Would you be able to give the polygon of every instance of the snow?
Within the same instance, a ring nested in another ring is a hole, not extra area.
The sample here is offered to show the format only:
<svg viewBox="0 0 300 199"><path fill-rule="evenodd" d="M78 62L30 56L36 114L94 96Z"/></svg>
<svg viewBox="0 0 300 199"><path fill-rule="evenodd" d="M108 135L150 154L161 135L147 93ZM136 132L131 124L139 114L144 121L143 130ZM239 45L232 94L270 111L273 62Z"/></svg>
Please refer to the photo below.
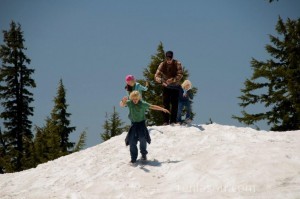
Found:
<svg viewBox="0 0 300 199"><path fill-rule="evenodd" d="M126 133L122 134L94 147L40 165L36 168L17 173L0 175L0 199L55 198L86 199L111 198L193 198L281 198L300 198L300 131L278 132L259 131L249 128L241 128L216 124L210 125L174 126L153 126L149 127L152 142L148 147L148 163L144 164L138 163L136 167L129 164L130 157L129 150L124 141Z"/></svg>

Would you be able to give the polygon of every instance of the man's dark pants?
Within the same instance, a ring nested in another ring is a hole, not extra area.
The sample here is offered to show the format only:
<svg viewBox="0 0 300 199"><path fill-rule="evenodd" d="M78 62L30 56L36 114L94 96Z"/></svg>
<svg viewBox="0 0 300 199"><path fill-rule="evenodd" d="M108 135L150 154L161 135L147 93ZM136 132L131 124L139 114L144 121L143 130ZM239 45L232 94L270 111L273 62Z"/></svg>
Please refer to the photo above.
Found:
<svg viewBox="0 0 300 199"><path fill-rule="evenodd" d="M168 123L166 124L172 123L176 123L177 114L178 106L179 90L177 89L173 89L165 87L163 89L163 102L164 108L165 108L170 111L171 115L171 117L168 113L164 113L164 123Z"/></svg>

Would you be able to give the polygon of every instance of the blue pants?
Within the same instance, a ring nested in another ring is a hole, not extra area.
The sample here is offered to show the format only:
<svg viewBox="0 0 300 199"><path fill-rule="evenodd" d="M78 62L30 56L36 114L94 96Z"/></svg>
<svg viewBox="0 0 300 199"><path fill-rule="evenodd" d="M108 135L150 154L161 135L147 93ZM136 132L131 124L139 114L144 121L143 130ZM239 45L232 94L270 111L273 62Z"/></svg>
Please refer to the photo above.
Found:
<svg viewBox="0 0 300 199"><path fill-rule="evenodd" d="M191 103L190 101L186 101L182 102L180 101L178 104L177 120L177 122L182 122L181 118L183 109L185 108L186 111L186 115L185 119L188 120L186 119L191 119Z"/></svg>
<svg viewBox="0 0 300 199"><path fill-rule="evenodd" d="M130 148L131 160L135 161L137 159L138 153L137 143L138 139L136 136L135 138L130 141ZM140 151L142 155L146 155L148 153L146 149L147 147L147 143L145 137L141 137L139 138L140 146Z"/></svg>
<svg viewBox="0 0 300 199"><path fill-rule="evenodd" d="M132 126L131 126L127 136L125 142L128 142L130 149L131 160L136 161L138 154L137 142L139 141L140 143L140 151L142 155L146 155L148 153L146 149L147 149L147 141L150 145L151 141L151 138L150 138L148 130L145 124L145 121L141 121L143 122L133 123L132 122Z"/></svg>

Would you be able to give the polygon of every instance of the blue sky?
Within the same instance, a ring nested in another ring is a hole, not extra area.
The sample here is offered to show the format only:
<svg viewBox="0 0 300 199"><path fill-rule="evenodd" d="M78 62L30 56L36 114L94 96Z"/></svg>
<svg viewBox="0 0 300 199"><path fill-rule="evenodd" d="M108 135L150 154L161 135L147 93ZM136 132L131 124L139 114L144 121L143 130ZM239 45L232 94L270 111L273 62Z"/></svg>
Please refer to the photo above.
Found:
<svg viewBox="0 0 300 199"><path fill-rule="evenodd" d="M87 1L75 0L50 1L42 0L19 1L15 0L0 0L0 30L8 30L11 19L20 23L26 40L25 44L28 49L26 53L32 61L30 67L35 69L34 78L38 86L33 91L35 100L33 104L35 111L32 120L35 125L42 126L46 117L50 114L60 77L62 78L67 91L67 100L72 124L78 128L72 136L73 140L77 139L80 132L84 130L88 131L87 147L95 145L99 143L106 112L112 112L114 105L125 122L130 123L127 118L128 110L122 109L118 106L119 101L124 94L124 79L127 74L133 74L138 78L142 78L142 71L150 62L150 56L156 53L156 49L160 41L164 44L165 50L173 50L175 58L181 61L184 66L189 70L191 80L194 86L198 87L199 91L194 101L194 110L197 114L194 123L201 124L208 122L209 118L220 124L244 126L231 118L233 114L239 115L241 110L238 99L243 83L251 74L250 61L252 57L262 61L270 58L265 49L265 45L269 43L269 34L275 34L275 27L279 14L285 21L287 17L294 19L299 18L300 0L280 0L271 4L264 0L230 0L226 1L216 0L191 0L187 1L171 0L157 1L125 0L91 0ZM264 108L259 105L246 109L250 112L256 112ZM266 124L262 123L258 125L263 129L270 129ZM3 43L3 35L0 35L0 43Z"/></svg>

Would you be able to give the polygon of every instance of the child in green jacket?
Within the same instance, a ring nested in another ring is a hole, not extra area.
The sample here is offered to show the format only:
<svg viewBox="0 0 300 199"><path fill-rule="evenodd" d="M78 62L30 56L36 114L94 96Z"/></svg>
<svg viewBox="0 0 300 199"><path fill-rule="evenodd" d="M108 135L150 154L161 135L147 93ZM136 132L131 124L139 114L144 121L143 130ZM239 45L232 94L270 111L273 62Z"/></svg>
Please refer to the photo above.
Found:
<svg viewBox="0 0 300 199"><path fill-rule="evenodd" d="M146 120L145 113L148 109L156 110L165 112L170 114L171 113L167 110L159 106L153 105L141 100L140 92L136 91L132 91L129 97L129 101L127 97L123 97L122 101L120 102L120 106L123 107L127 106L129 109L129 118L131 121L131 126L125 140L126 145L130 145L130 147L131 163L135 163L138 155L137 142L138 140L140 143L140 151L142 156L141 160L147 160L147 141L150 145L151 141L151 140L145 121Z"/></svg>

